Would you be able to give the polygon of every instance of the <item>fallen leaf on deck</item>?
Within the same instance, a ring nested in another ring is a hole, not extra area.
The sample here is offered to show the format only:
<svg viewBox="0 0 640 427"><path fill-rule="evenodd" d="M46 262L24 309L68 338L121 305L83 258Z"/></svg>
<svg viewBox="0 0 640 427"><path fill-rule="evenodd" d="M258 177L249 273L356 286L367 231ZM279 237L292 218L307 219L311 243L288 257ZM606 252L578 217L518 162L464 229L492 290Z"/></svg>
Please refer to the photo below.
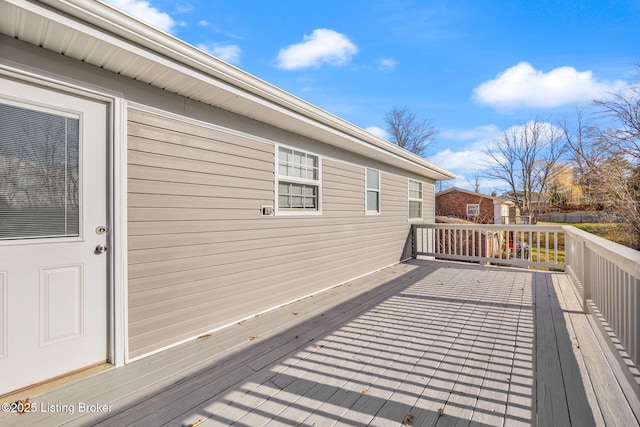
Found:
<svg viewBox="0 0 640 427"><path fill-rule="evenodd" d="M198 337L198 339L201 339L206 338L211 336L211 333L206 333L208 334L204 334Z"/></svg>
<svg viewBox="0 0 640 427"><path fill-rule="evenodd" d="M247 320L243 320L239 322L236 324L240 325L244 324L246 321Z"/></svg>
<svg viewBox="0 0 640 427"><path fill-rule="evenodd" d="M200 425L204 422L204 419L202 419L198 420L198 421L194 423L189 425L189 427L196 427Z"/></svg>
<svg viewBox="0 0 640 427"><path fill-rule="evenodd" d="M255 336L253 336L248 340L252 341L257 339L259 337Z"/></svg>
<svg viewBox="0 0 640 427"><path fill-rule="evenodd" d="M413 416L411 413L412 412L408 412L403 421L403 425L406 426L412 426Z"/></svg>
<svg viewBox="0 0 640 427"><path fill-rule="evenodd" d="M298 312L295 312L292 314L297 316L298 314Z"/></svg>
<svg viewBox="0 0 640 427"><path fill-rule="evenodd" d="M316 345L315 348L317 349L319 349L325 346L322 345Z"/></svg>
<svg viewBox="0 0 640 427"><path fill-rule="evenodd" d="M29 403L29 398L26 398L26 399L18 401L19 405L17 405L19 409L18 412L18 414L25 414L27 409L28 409L32 406Z"/></svg>

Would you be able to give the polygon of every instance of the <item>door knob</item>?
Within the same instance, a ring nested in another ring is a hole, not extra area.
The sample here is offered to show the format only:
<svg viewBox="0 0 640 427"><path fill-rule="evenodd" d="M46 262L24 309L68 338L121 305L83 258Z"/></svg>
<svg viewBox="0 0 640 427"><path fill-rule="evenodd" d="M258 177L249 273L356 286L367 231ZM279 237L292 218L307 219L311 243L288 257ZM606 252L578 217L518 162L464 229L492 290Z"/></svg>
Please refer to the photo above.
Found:
<svg viewBox="0 0 640 427"><path fill-rule="evenodd" d="M107 252L108 248L105 244L100 244L96 246L94 254L102 254L106 252Z"/></svg>

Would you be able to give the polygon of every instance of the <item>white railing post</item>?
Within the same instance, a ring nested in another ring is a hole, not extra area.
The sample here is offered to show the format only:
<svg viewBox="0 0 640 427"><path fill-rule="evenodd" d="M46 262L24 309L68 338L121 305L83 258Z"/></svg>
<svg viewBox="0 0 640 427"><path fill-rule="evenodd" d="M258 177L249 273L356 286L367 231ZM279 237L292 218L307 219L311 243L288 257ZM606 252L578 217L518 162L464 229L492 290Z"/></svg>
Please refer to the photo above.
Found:
<svg viewBox="0 0 640 427"><path fill-rule="evenodd" d="M589 313L588 304L588 300L591 299L591 288L592 284L590 251L588 249L585 241L581 241L582 257L582 277L579 279L582 280L583 294L583 310L585 313Z"/></svg>

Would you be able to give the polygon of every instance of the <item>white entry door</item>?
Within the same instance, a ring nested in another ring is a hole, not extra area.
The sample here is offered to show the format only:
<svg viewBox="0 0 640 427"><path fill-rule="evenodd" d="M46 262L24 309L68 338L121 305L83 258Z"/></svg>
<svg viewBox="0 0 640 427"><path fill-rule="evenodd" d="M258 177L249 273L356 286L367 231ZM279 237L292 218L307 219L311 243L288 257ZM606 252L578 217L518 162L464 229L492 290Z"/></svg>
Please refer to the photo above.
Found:
<svg viewBox="0 0 640 427"><path fill-rule="evenodd" d="M0 395L76 370L105 361L107 357L107 240L106 147L108 110L106 104L78 96L0 77Z"/></svg>

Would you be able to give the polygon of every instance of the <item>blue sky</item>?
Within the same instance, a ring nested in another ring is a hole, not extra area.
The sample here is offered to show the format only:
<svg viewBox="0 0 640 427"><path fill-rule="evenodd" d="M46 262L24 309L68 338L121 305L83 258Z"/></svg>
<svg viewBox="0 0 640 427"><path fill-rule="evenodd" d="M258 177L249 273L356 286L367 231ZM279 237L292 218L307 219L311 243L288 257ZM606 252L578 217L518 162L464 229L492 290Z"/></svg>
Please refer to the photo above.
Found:
<svg viewBox="0 0 640 427"><path fill-rule="evenodd" d="M440 133L427 158L459 175L452 184L469 189L478 175L482 192L501 190L501 184L482 178L483 161L482 148L500 133L534 118L552 123L571 113L575 107L640 80L640 0L523 0L371 1L359 0L289 1L237 0L107 0L110 4L356 125L383 136L385 114L394 106L407 107L419 118L431 119Z"/></svg>

